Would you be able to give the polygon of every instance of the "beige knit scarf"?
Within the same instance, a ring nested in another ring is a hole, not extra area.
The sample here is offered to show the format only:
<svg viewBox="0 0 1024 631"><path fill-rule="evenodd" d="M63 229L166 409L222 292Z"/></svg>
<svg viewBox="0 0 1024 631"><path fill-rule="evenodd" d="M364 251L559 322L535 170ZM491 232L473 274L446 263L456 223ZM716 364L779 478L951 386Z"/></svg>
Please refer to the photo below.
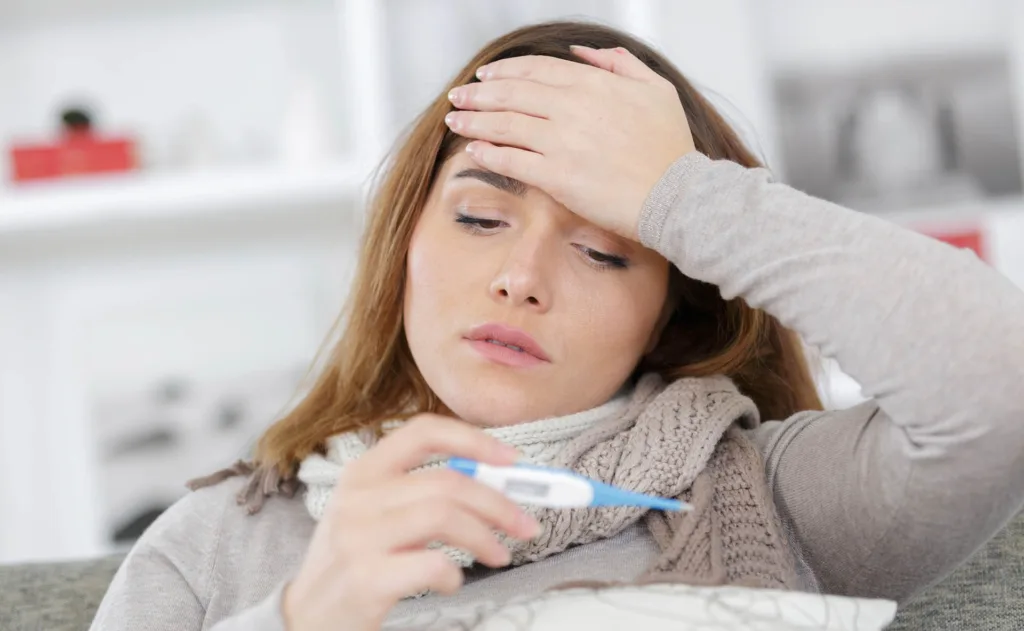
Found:
<svg viewBox="0 0 1024 631"><path fill-rule="evenodd" d="M484 432L504 443L515 447L519 453L519 461L536 465L551 465L565 446L596 425L618 417L631 402L627 393L621 393L603 405L574 414L511 425L483 428ZM305 485L304 502L309 513L317 522L323 518L329 501L335 490L337 480L347 465L361 457L386 435L404 425L401 420L382 423L381 432L371 430L353 431L332 436L326 441L324 454L311 454L301 462L297 477ZM443 550L453 562L464 567L471 567L476 560L466 551L436 542L427 547ZM419 471L443 467L448 459L436 455L412 471ZM503 533L497 532L498 538L510 548L510 541Z"/></svg>
<svg viewBox="0 0 1024 631"><path fill-rule="evenodd" d="M795 560L784 536L768 489L761 456L742 430L756 427L759 422L756 406L725 377L684 378L667 385L656 375L647 375L640 380L626 405L618 405L607 419L591 423L561 446L549 464L634 491L681 499L693 505L693 510L673 515L634 507L609 507L570 509L525 508L545 527L541 535L527 542L506 540L515 565L536 561L571 547L614 536L642 518L662 552L639 582L682 582L698 585L733 584L786 590L796 587ZM234 474L250 474L250 482L238 499L254 512L266 496L281 492L289 494L296 490L294 480L282 481L277 475L241 464L195 483L198 487Z"/></svg>

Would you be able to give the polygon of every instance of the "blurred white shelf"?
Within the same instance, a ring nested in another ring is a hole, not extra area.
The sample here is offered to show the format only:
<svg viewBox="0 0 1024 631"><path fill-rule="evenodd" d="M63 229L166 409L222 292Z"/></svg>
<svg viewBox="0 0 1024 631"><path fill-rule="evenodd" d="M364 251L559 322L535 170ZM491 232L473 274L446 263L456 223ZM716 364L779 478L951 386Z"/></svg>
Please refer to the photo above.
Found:
<svg viewBox="0 0 1024 631"><path fill-rule="evenodd" d="M0 31L5 27L19 27L29 24L38 24L67 23L67 21L130 16L149 13L158 16L160 11L207 10L218 7L287 4L288 0L29 0L1 0L0 5Z"/></svg>
<svg viewBox="0 0 1024 631"><path fill-rule="evenodd" d="M358 200L370 170L358 162L341 162L305 169L266 166L225 171L166 174L150 174L144 173L82 178L72 180L18 185L4 191L0 188L0 238L35 233L163 219L201 219L219 215L253 212L271 212L285 215L298 210L338 203L338 213L352 205L343 203Z"/></svg>

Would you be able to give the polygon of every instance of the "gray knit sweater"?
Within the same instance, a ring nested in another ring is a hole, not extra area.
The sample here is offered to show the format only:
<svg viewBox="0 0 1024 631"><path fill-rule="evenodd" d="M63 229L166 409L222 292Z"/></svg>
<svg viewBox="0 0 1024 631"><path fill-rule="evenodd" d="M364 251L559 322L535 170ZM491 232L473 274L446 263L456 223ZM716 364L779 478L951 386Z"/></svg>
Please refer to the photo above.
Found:
<svg viewBox="0 0 1024 631"><path fill-rule="evenodd" d="M718 285L726 298L738 296L775 316L858 380L872 400L845 411L800 413L789 419L766 422L750 434L764 456L769 484L788 537L798 551L803 589L900 600L951 571L1021 510L1024 495L1024 293L972 255L871 217L813 198L773 181L769 173L691 154L676 162L652 191L641 217L640 237L689 276ZM189 495L164 514L142 537L117 574L92 626L95 631L283 630L279 591L298 569L315 525L300 499L272 498L258 515L249 518L232 500L243 480L234 479ZM391 623L435 607L467 607L476 602L530 594L570 580L632 580L648 567L658 550L642 525L612 538L574 548L539 562L504 570L471 571L459 595L402 601L392 614Z"/></svg>

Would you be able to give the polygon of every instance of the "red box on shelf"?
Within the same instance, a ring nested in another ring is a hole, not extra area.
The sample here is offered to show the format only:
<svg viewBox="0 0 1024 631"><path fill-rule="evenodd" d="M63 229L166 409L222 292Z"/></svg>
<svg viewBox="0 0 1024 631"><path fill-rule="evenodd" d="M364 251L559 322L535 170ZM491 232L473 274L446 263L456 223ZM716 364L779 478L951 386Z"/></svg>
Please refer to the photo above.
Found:
<svg viewBox="0 0 1024 631"><path fill-rule="evenodd" d="M931 237L957 247L974 251L981 260L988 262L988 255L984 233L981 227L968 227L964 228L941 228L919 229L919 231Z"/></svg>
<svg viewBox="0 0 1024 631"><path fill-rule="evenodd" d="M91 134L69 134L56 143L14 146L11 150L12 178L16 182L60 178L69 176L133 171L138 167L134 141L126 138L101 139Z"/></svg>

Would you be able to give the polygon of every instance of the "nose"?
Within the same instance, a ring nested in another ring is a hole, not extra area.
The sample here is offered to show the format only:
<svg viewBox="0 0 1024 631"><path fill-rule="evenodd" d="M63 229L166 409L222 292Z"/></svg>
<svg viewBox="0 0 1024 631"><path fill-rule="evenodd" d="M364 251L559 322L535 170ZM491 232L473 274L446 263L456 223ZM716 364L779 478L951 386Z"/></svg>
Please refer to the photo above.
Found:
<svg viewBox="0 0 1024 631"><path fill-rule="evenodd" d="M528 241L524 238L512 248L491 284L489 293L494 301L512 306L525 306L540 313L550 310L553 296L550 287L550 276L555 271L546 269L544 261L543 243L539 241Z"/></svg>

